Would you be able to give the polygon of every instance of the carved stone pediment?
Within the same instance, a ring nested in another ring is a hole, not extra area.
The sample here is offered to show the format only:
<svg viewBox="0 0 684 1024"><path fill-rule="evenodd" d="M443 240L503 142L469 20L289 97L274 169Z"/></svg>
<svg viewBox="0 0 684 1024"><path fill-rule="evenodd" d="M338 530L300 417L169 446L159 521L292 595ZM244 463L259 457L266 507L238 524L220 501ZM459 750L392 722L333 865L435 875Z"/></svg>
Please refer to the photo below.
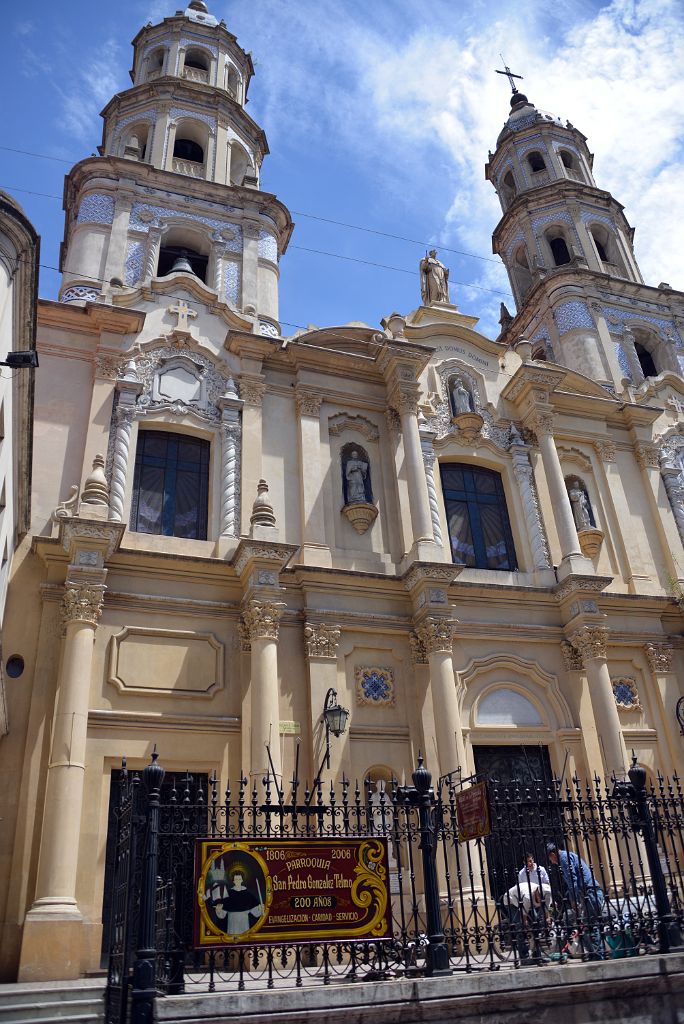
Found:
<svg viewBox="0 0 684 1024"><path fill-rule="evenodd" d="M206 387L206 368L183 354L169 358L162 358L153 378L152 385L152 401L170 403L181 402L186 405L206 409L207 404Z"/></svg>

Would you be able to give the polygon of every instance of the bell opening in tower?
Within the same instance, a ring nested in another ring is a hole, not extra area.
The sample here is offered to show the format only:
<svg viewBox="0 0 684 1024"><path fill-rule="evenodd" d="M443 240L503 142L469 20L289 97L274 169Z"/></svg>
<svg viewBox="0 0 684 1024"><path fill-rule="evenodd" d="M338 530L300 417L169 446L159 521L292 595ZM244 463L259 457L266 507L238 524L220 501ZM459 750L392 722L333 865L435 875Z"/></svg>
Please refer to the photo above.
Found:
<svg viewBox="0 0 684 1024"><path fill-rule="evenodd" d="M175 272L182 272L191 273L202 281L206 283L208 260L207 256L181 245L165 245L160 248L157 276L162 277Z"/></svg>

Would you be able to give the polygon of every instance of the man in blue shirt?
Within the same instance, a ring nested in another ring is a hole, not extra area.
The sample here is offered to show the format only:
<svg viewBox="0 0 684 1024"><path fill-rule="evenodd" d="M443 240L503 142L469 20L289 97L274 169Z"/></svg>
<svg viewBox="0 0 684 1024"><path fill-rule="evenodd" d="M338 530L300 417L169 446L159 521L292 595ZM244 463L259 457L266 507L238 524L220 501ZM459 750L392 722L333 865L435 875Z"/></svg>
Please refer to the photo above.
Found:
<svg viewBox="0 0 684 1024"><path fill-rule="evenodd" d="M604 904L604 894L589 867L576 853L558 849L555 843L547 843L547 852L550 863L559 866L571 905L579 919L583 920L585 926L581 934L582 945L590 960L601 960L605 959L604 946L600 926Z"/></svg>

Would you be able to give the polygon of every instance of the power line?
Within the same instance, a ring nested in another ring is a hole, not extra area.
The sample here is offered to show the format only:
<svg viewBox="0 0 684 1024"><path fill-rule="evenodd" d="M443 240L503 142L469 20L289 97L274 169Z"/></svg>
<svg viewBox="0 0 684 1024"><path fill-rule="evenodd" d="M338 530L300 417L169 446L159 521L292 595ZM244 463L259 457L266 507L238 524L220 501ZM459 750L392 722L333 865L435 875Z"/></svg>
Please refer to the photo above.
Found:
<svg viewBox="0 0 684 1024"><path fill-rule="evenodd" d="M332 225L409 243L427 247L435 245L442 251L486 262L490 262L499 265L499 260L489 257L454 248L440 242L419 240L369 227L325 217L302 211L292 210L294 216L303 217ZM51 160L72 166L78 161L70 161L66 159L10 147L0 146L0 150ZM28 193L36 195L46 195L41 193Z"/></svg>
<svg viewBox="0 0 684 1024"><path fill-rule="evenodd" d="M312 254L329 257L404 274L415 276L415 270L387 265L357 257L350 256L338 253L291 244L289 248ZM453 279L452 283L464 288L469 288L507 297L512 297L511 293ZM0 188L25 193L42 197L61 200L62 197L53 194L37 193L17 186L5 185L0 185Z"/></svg>

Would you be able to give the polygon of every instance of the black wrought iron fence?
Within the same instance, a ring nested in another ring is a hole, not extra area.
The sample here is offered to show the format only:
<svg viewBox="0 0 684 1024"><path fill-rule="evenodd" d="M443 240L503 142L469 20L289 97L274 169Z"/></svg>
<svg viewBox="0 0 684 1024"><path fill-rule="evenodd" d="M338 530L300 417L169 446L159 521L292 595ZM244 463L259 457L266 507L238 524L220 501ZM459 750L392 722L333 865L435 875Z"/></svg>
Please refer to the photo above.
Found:
<svg viewBox="0 0 684 1024"><path fill-rule="evenodd" d="M447 776L432 787L430 774L420 763L408 788L393 783L382 792L344 780L339 788L302 789L295 778L288 799L268 778L250 783L243 776L235 788L220 793L216 777L196 786L189 777L174 779L167 800L159 802L163 773L155 756L139 780L126 774L117 816L118 831L107 1005L107 1024L124 1024L129 1003L134 1024L148 1019L156 995L277 984L303 985L400 976L514 968L556 961L636 956L677 947L684 925L684 796L678 776L645 787L646 771L634 763L627 779L603 786L600 779L526 783L487 781L490 833L459 843L461 796L478 780ZM382 837L387 841L392 925L391 936L376 940L295 941L260 945L257 931L248 945L208 950L194 949L195 849L197 839L254 840L341 840L351 837Z"/></svg>

